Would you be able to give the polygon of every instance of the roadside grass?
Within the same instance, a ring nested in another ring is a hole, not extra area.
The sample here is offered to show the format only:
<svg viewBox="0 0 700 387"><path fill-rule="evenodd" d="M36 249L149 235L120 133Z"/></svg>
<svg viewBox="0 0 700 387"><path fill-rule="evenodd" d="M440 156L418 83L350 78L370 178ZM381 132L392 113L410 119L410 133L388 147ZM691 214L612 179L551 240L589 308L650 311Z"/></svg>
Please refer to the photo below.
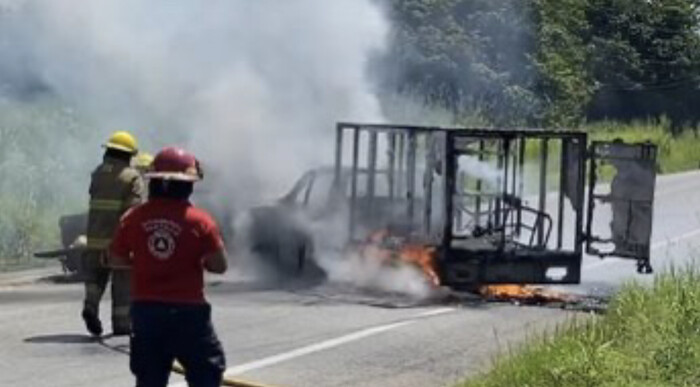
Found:
<svg viewBox="0 0 700 387"><path fill-rule="evenodd" d="M490 372L457 385L461 387L545 386L700 386L700 286L700 270L696 267L689 267L681 270L672 270L656 277L652 286L643 286L635 283L626 285L611 304L606 316L572 320L559 327L554 333L533 338L522 347L496 360L493 368Z"/></svg>
<svg viewBox="0 0 700 387"><path fill-rule="evenodd" d="M665 119L658 122L639 122L628 124L624 124L613 122L603 122L587 125L583 129L590 133L591 140L610 141L619 138L626 142L644 142L649 141L658 145L659 149L658 160L660 173L675 173L700 168L700 130L687 128L675 136L671 134L670 125Z"/></svg>
<svg viewBox="0 0 700 387"><path fill-rule="evenodd" d="M58 220L63 208L55 208L45 205L40 205L30 198L6 197L0 204L0 241L0 272L46 265L49 261L32 258L33 253L40 250L60 247L60 240Z"/></svg>
<svg viewBox="0 0 700 387"><path fill-rule="evenodd" d="M90 168L86 162L94 157L84 144L99 144L100 133L90 124L90 120L78 114L69 106L50 96L38 97L24 101L3 98L0 93L0 184L0 271L45 264L45 262L31 258L32 254L39 250L60 247L58 221L60 216L81 210L87 203L87 191ZM99 155L99 148L95 145L94 155Z"/></svg>
<svg viewBox="0 0 700 387"><path fill-rule="evenodd" d="M630 123L609 122L599 122L582 126L579 130L587 132L589 136L589 142L596 141L612 141L616 139L620 139L627 143L637 143L650 142L656 144L659 150L657 157L657 174L664 174L674 173L700 169L700 128L686 128L674 136L670 130L670 123L664 119L652 121L642 121ZM549 144L549 153L547 169L548 178L547 185L551 190L559 186L560 161L561 145L557 140ZM525 172L535 181L539 178L539 165L541 146L540 140L530 140L527 144L525 155L528 162L526 166L536 166ZM615 174L614 169L609 165L602 165L598 171L599 182L610 181ZM531 189L538 189L537 185L533 183Z"/></svg>

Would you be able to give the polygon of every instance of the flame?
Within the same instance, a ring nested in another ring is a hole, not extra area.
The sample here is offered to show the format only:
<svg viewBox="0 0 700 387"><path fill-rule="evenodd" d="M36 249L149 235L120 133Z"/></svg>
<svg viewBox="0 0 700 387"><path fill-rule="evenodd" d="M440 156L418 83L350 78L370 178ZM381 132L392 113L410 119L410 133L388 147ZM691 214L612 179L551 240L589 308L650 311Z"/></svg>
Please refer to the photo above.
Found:
<svg viewBox="0 0 700 387"><path fill-rule="evenodd" d="M393 235L387 230L378 230L369 235L365 244L360 247L361 255L368 258L377 259L389 265L402 264L413 265L421 270L427 281L435 287L439 287L441 283L436 267L436 248L428 245L412 242L405 237ZM488 299L498 301L517 301L529 303L562 302L569 302L574 300L573 296L541 287L516 284L504 284L502 285L491 285L481 286L478 290L479 294Z"/></svg>
<svg viewBox="0 0 700 387"><path fill-rule="evenodd" d="M520 301L537 303L540 302L568 302L572 300L572 296L562 293L540 287L515 284L506 284L504 285L490 285L480 287L479 294L489 299L503 301Z"/></svg>
<svg viewBox="0 0 700 387"><path fill-rule="evenodd" d="M378 230L370 235L366 244L361 247L361 252L363 256L381 260L383 262L390 265L401 263L415 266L420 269L429 283L437 287L440 286L440 280L437 274L435 259L436 259L436 248L422 244L408 242L402 237L391 235L388 230Z"/></svg>

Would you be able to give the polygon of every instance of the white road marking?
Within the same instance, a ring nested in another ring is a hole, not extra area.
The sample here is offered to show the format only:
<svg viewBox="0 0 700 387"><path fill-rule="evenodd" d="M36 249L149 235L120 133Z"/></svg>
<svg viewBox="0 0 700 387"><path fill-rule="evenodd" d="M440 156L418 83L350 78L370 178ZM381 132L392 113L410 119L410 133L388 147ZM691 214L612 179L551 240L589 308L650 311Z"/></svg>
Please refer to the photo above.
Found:
<svg viewBox="0 0 700 387"><path fill-rule="evenodd" d="M687 239L700 235L700 229L696 229L676 237L657 242L652 244L651 250L657 250L676 243L681 241ZM613 263L625 261L622 259L605 259L588 265L584 265L583 270L589 270L606 265Z"/></svg>
<svg viewBox="0 0 700 387"><path fill-rule="evenodd" d="M225 373L225 376L232 376L239 375L243 373L277 364L303 356L340 346L352 342L392 330L411 324L416 321L405 321L383 325L354 332L349 334L310 345L247 363L228 368Z"/></svg>
<svg viewBox="0 0 700 387"><path fill-rule="evenodd" d="M228 368L225 372L225 377L230 377L284 362L300 357L340 346L349 343L396 329L412 324L425 318L432 317L452 312L456 310L455 308L441 308L420 313L403 321L395 322L364 329L348 334L278 354ZM186 387L187 383L182 382L168 385L171 387Z"/></svg>
<svg viewBox="0 0 700 387"><path fill-rule="evenodd" d="M431 317L443 314L450 313L456 310L455 308L449 307L445 307L427 311L419 314L413 317L413 321L421 318Z"/></svg>

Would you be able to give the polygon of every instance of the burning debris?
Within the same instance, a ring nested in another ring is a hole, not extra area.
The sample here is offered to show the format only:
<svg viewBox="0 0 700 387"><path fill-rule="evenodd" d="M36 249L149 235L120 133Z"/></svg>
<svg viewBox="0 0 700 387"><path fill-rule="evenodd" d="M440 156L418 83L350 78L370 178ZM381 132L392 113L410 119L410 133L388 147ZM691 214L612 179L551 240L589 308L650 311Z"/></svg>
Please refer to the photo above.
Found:
<svg viewBox="0 0 700 387"><path fill-rule="evenodd" d="M390 266L407 265L419 269L426 283L430 285L435 294L440 288L440 279L437 273L436 252L435 247L409 241L409 237L392 234L389 230L380 230L371 234L366 244L360 246L361 256L365 259L377 259L381 264ZM502 285L487 285L479 287L473 293L486 301L505 302L512 302L520 304L537 305L556 303L573 304L581 302L584 298L583 296L557 291L543 287L518 284L504 284Z"/></svg>
<svg viewBox="0 0 700 387"><path fill-rule="evenodd" d="M574 295L556 291L542 287L514 284L507 284L505 285L491 285L483 286L478 289L478 293L486 299L494 301L504 301L519 302L525 304L539 304L556 302L565 303L576 302L581 298Z"/></svg>
<svg viewBox="0 0 700 387"><path fill-rule="evenodd" d="M392 266L404 264L416 267L421 271L428 283L435 287L440 286L440 279L437 273L436 262L436 248L418 243L412 242L405 236L396 235L389 232L389 230L381 230L371 234L366 244L360 246L360 253L366 259L377 259L384 264Z"/></svg>

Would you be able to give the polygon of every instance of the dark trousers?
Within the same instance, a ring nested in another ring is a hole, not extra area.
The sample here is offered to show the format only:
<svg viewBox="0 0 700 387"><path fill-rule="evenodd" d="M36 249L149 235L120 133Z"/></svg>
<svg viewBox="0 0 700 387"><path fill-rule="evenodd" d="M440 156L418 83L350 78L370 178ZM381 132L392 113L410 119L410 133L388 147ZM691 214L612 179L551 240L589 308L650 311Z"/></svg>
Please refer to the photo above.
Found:
<svg viewBox="0 0 700 387"><path fill-rule="evenodd" d="M84 253L83 270L85 285L84 311L85 310L99 318L99 305L111 276L112 314L112 325L114 330L128 330L130 325L129 311L130 295L130 271L126 270L112 270L104 265L104 252L97 250L89 250Z"/></svg>
<svg viewBox="0 0 700 387"><path fill-rule="evenodd" d="M220 386L225 368L225 355L211 323L211 307L207 304L196 305L149 302L133 302L131 311L132 327L130 366L132 372L136 377L136 387L165 387L168 383L169 376L174 360L178 360L185 370L187 383L193 387L210 387Z"/></svg>

